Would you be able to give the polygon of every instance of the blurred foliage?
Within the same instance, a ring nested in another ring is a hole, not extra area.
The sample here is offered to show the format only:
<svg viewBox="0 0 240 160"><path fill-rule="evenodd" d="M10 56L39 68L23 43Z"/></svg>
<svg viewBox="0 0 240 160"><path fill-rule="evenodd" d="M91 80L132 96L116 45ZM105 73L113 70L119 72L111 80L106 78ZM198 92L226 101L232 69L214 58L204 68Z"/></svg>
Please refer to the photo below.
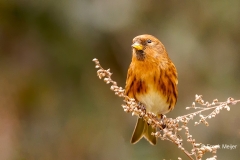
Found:
<svg viewBox="0 0 240 160"><path fill-rule="evenodd" d="M240 16L240 0L200 1L156 1L132 0L112 1L108 0L54 1L29 1L25 0L15 1L4 1L0 2L0 125L0 159L100 159L175 159L179 156L186 160L185 155L171 142L159 141L157 146L153 147L143 140L134 146L129 143L136 118L124 113L121 107L122 100L115 96L103 82L98 80L92 59L97 57L104 68L111 68L114 80L124 87L128 65L131 60L131 44L132 38L140 34L147 33L152 34L159 38L165 45L171 58L177 67L179 75L179 98L177 106L168 116L175 117L186 113L185 107L191 105L195 94L203 94L205 99L210 101L215 98L225 101L229 96L239 99L240 63ZM234 105L229 112L223 112L215 118L209 121L210 127L201 126L192 128L192 132L198 142L209 144L231 144L238 145L236 150L219 149L218 154L218 159L238 159L240 146L239 107Z"/></svg>

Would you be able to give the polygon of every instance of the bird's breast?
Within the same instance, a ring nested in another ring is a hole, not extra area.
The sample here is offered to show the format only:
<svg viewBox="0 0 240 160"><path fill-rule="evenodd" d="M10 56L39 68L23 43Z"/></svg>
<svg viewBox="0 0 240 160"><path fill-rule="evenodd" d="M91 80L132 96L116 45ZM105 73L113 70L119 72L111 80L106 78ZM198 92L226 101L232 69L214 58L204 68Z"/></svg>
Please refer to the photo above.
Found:
<svg viewBox="0 0 240 160"><path fill-rule="evenodd" d="M138 101L144 104L147 112L152 112L155 114L165 114L174 108L177 98L176 78L176 74L167 68L162 68L156 63L137 62L139 63L132 63L128 71L128 75L126 83L126 87L125 89L126 93L129 97L134 98Z"/></svg>
<svg viewBox="0 0 240 160"><path fill-rule="evenodd" d="M143 103L146 108L147 113L148 112L151 112L158 115L159 114L166 114L169 110L169 104L167 102L167 97L165 96L159 91L154 88L150 85L149 87L148 85L148 89L146 93L138 93L136 94L136 98L142 103Z"/></svg>

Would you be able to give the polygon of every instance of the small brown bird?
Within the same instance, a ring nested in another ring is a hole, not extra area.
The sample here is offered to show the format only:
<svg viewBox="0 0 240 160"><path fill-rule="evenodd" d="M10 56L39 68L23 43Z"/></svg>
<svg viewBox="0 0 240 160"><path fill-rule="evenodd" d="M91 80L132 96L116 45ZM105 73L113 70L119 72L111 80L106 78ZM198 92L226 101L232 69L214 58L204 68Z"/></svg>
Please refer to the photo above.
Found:
<svg viewBox="0 0 240 160"><path fill-rule="evenodd" d="M132 50L132 61L129 67L127 77L125 91L126 95L136 100L141 103L145 106L146 112L151 112L155 114L159 117L163 114L167 113L173 109L176 103L178 94L177 87L178 80L177 75L177 71L174 65L168 56L167 52L164 46L158 39L151 35L145 35L139 35L133 39ZM150 134L153 132L156 132L156 128L152 128L152 126L148 124L142 118L138 118L131 140L131 143L135 144L143 137L147 139L152 145L156 145L156 137Z"/></svg>

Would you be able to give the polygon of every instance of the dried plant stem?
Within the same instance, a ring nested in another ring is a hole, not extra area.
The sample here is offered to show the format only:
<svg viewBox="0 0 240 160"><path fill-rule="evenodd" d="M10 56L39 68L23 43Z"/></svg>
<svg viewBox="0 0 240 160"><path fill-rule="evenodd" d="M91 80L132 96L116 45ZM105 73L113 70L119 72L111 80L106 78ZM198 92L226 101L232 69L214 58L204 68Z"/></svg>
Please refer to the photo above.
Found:
<svg viewBox="0 0 240 160"><path fill-rule="evenodd" d="M196 160L201 160L204 154L208 152L212 153L214 155L206 160L217 160L216 152L219 147L218 145L212 146L206 146L201 143L196 143L196 141L190 133L189 129L187 126L190 120L192 120L197 114L200 118L198 122L195 122L195 125L198 125L202 123L208 126L207 120L212 118L219 114L222 109L227 109L225 110L230 111L229 105L233 105L237 104L240 100L234 100L233 98L229 97L226 102L219 102L216 98L212 103L204 102L201 95L195 95L195 101L193 102L191 107L186 107L186 109L197 109L198 111L178 117L174 119L168 118L164 115L160 121L156 115L150 112L146 112L145 107L134 99L129 97L125 95L125 90L121 87L117 86L117 83L110 78L112 74L109 69L106 70L102 68L98 60L93 58L97 69L98 68L97 74L99 78L104 80L107 84L112 84L110 88L117 96L124 98L124 104L122 104L124 111L143 118L146 122L154 127L158 127L158 131L151 134L163 140L168 140L172 142L177 145L179 149L180 149L186 154L189 159L194 160L194 156ZM178 136L180 131L185 130L185 134L187 138L187 142L191 143L192 147L191 152L187 151L183 146L183 140ZM214 110L206 116L202 116L202 112L212 110ZM203 107L196 107L194 103L196 102ZM178 158L179 160L182 158Z"/></svg>

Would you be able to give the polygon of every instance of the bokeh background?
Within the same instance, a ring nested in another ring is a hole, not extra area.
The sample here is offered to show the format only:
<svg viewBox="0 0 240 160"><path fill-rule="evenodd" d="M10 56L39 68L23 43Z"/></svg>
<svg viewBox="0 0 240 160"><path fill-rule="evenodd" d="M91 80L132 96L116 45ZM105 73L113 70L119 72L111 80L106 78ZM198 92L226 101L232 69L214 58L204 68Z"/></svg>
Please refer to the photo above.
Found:
<svg viewBox="0 0 240 160"><path fill-rule="evenodd" d="M176 1L132 0L67 0L32 1L22 0L10 1L0 0L0 160L22 160L39 159L50 160L55 159L104 160L113 159L117 160L174 159L178 157L187 158L173 143L159 140L157 146L151 146L144 139L135 145L129 143L136 119L137 118L125 113L121 107L122 100L115 95L103 81L98 79L92 58L98 58L104 68L110 68L113 73L113 79L118 82L119 86L125 87L126 73L131 60L131 47L132 39L137 35L146 33L155 35L162 41L178 70L179 78L179 98L175 109L167 115L172 118L188 113L184 107L190 106L194 100L196 94L203 94L205 100L210 101L216 98L224 102L229 96L240 100L240 0L195 0ZM197 141L206 144L214 145L218 144L237 145L235 150L219 149L217 155L219 160L232 159L238 159L240 155L240 104L231 107L230 111L223 110L217 117L209 120L210 127L202 125L191 127L191 132ZM186 148L191 147L186 142Z"/></svg>

